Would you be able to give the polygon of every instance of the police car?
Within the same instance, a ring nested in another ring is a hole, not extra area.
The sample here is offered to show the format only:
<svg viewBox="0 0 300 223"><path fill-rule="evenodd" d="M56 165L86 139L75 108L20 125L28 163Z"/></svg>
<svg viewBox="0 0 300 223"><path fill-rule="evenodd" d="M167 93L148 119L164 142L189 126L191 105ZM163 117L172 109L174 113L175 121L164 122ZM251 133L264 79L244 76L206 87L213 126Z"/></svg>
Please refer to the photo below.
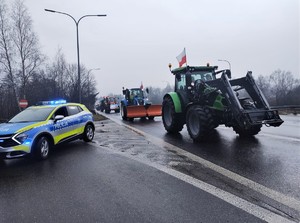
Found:
<svg viewBox="0 0 300 223"><path fill-rule="evenodd" d="M95 127L93 121L93 115L84 105L75 103L68 103L64 100L59 100L57 101L53 101L41 102L40 105L29 107L18 114L6 123L0 124L0 159L5 159L22 157L31 154L36 158L42 160L47 158L52 147L63 142L79 139L89 142L93 140Z"/></svg>

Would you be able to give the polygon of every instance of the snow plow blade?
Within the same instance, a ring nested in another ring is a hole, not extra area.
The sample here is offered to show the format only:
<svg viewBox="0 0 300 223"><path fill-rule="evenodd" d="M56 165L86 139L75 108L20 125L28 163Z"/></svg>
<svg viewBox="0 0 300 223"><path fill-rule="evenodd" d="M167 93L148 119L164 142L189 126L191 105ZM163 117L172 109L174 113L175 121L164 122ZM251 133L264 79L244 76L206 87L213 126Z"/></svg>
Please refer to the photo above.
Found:
<svg viewBox="0 0 300 223"><path fill-rule="evenodd" d="M147 112L148 116L154 116L152 117L157 116L161 116L162 114L162 105L151 105L147 108Z"/></svg>
<svg viewBox="0 0 300 223"><path fill-rule="evenodd" d="M160 105L135 105L133 106L127 106L127 117L130 118L148 117L161 116L162 112L162 106Z"/></svg>

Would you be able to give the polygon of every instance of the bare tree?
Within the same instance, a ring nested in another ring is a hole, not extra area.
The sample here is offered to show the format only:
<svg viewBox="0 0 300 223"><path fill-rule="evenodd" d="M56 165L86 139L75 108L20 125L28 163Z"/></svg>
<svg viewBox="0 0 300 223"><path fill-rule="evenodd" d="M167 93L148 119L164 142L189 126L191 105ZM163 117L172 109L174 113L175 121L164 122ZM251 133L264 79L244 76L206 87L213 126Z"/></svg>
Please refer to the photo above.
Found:
<svg viewBox="0 0 300 223"><path fill-rule="evenodd" d="M66 90L65 84L65 80L67 72L67 66L68 66L64 55L61 48L59 48L54 59L54 60L50 66L49 64L48 71L48 75L51 79L55 81L54 92L54 97L60 97L64 98L65 96L65 88Z"/></svg>
<svg viewBox="0 0 300 223"><path fill-rule="evenodd" d="M21 96L26 97L26 86L29 82L33 75L36 69L40 66L44 59L43 55L40 52L38 45L38 40L35 34L32 29L32 21L29 15L27 8L21 0L16 0L12 8L11 19L12 17L12 38L14 42L15 48L16 46L17 55L16 59L19 72L18 71L17 75L20 80L21 84L21 89L22 93Z"/></svg>
<svg viewBox="0 0 300 223"><path fill-rule="evenodd" d="M284 104L287 94L295 88L298 83L298 80L295 79L291 73L291 72L282 71L279 69L275 71L270 75L270 82L272 87L272 91L274 94L276 98L276 101L277 105Z"/></svg>
<svg viewBox="0 0 300 223"><path fill-rule="evenodd" d="M66 76L64 79L64 80L66 87L66 99L68 99L70 101L78 101L78 86L77 69L77 65L75 64L69 64L67 70Z"/></svg>
<svg viewBox="0 0 300 223"><path fill-rule="evenodd" d="M82 97L82 103L83 103L90 109L92 109L94 104L95 104L97 92L96 94L96 81L94 76L92 72L93 69L87 70L84 66L80 66L84 68L83 70L82 68L82 87L81 85L82 91L81 89Z"/></svg>
<svg viewBox="0 0 300 223"><path fill-rule="evenodd" d="M271 90L270 86L271 87L270 81L270 77L268 75L267 77L262 75L259 75L257 79L256 78L256 82L258 86L265 96L265 97L270 98L272 98Z"/></svg>
<svg viewBox="0 0 300 223"><path fill-rule="evenodd" d="M16 79L13 71L14 61L14 57L15 53L13 49L14 49L11 37L10 28L10 22L8 14L8 8L4 0L0 0L0 71L1 69L4 75L4 79L5 83L9 86L9 88L12 92L12 97L10 101L12 102L12 106L16 108L18 108L18 101L17 88Z"/></svg>
<svg viewBox="0 0 300 223"><path fill-rule="evenodd" d="M169 83L165 88L149 87L148 86L149 91L149 95L148 96L150 101L155 104L161 104L163 100L163 97L165 94L174 90L174 86L173 88Z"/></svg>

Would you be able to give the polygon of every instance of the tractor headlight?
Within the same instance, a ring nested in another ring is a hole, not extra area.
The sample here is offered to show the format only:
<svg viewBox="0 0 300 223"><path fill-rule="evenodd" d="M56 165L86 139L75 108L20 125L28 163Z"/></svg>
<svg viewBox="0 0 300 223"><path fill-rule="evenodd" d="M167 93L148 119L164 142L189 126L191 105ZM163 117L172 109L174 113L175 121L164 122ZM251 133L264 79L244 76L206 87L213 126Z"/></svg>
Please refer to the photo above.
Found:
<svg viewBox="0 0 300 223"><path fill-rule="evenodd" d="M25 133L21 133L12 138L18 143L21 144L23 144L23 143L28 137L29 136Z"/></svg>

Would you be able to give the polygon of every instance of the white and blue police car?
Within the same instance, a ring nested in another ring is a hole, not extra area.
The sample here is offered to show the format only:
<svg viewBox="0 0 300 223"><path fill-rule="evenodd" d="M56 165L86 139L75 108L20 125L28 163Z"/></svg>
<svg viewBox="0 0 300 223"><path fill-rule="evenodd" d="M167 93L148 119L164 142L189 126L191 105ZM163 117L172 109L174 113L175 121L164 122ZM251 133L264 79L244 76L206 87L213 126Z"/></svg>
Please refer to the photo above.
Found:
<svg viewBox="0 0 300 223"><path fill-rule="evenodd" d="M20 158L27 155L31 155L37 159L43 160L47 158L52 147L66 141L71 141L77 139L82 139L87 142L93 141L95 127L92 114L84 105L76 103L68 103L64 100L58 100L56 101L46 101L39 103L42 105L32 106L19 113L6 123L0 124L0 159Z"/></svg>

